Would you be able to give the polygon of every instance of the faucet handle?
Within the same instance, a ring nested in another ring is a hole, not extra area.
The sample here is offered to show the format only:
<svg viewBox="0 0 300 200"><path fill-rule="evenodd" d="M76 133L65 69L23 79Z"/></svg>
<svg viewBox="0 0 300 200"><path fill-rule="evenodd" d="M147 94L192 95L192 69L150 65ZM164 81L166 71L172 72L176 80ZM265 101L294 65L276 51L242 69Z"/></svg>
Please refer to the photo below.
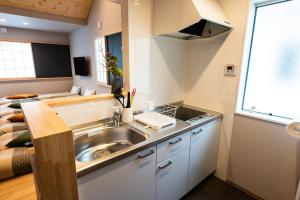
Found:
<svg viewBox="0 0 300 200"><path fill-rule="evenodd" d="M117 106L114 106L113 109L113 113L121 113L121 108Z"/></svg>

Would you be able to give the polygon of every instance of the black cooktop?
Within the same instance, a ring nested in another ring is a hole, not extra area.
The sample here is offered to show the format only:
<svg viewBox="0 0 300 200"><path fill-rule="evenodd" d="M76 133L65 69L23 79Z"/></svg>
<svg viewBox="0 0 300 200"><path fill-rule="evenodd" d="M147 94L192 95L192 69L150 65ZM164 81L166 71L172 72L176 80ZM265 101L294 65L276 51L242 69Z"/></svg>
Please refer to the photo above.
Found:
<svg viewBox="0 0 300 200"><path fill-rule="evenodd" d="M208 116L207 113L192 109L184 107L179 107L177 110L175 118L183 121L191 121L191 120L193 121L198 120L204 117Z"/></svg>

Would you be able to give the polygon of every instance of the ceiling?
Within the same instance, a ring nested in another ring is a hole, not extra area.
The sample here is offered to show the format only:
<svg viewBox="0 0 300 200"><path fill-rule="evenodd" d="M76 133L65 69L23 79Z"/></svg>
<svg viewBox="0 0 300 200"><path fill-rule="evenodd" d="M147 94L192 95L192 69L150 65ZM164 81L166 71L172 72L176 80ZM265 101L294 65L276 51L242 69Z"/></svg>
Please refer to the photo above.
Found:
<svg viewBox="0 0 300 200"><path fill-rule="evenodd" d="M36 18L4 13L0 13L0 26L9 27L13 27L29 29L46 31L57 32L65 33L69 33L83 26L84 25L76 24L72 23L62 22L51 20Z"/></svg>
<svg viewBox="0 0 300 200"><path fill-rule="evenodd" d="M94 0L0 0L0 7L3 6L11 7L26 10L51 14L80 20L87 20L93 1Z"/></svg>

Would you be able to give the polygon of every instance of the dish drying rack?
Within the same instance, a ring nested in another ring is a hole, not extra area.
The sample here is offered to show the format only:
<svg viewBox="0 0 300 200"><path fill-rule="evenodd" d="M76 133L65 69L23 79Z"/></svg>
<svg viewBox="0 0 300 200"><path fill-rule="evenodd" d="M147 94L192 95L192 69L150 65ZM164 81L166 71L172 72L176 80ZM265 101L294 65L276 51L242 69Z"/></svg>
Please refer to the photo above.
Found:
<svg viewBox="0 0 300 200"><path fill-rule="evenodd" d="M166 115L170 117L175 118L177 110L180 107L173 105L162 105L164 106L160 106L153 110L154 112L158 112L158 113Z"/></svg>

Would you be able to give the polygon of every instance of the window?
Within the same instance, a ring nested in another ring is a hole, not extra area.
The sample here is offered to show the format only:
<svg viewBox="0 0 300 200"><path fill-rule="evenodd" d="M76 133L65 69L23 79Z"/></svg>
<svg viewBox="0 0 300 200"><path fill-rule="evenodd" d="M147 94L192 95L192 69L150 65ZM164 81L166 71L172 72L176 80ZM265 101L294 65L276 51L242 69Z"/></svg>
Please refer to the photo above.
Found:
<svg viewBox="0 0 300 200"><path fill-rule="evenodd" d="M97 81L101 83L107 84L107 75L105 59L104 57L106 53L105 46L105 37L99 37L95 39L95 53L96 65Z"/></svg>
<svg viewBox="0 0 300 200"><path fill-rule="evenodd" d="M267 116L276 117L283 119L291 119L296 116L300 116L300 30L300 14L299 10L300 6L300 1L276 1L266 4L259 4L255 5L254 21L249 49L249 53L247 53L247 68L244 72L245 80L242 80L242 85L239 98L240 102L237 109L242 112L244 111L256 114L261 114L268 118Z"/></svg>
<svg viewBox="0 0 300 200"><path fill-rule="evenodd" d="M0 41L0 78L18 78L35 77L35 72L31 45L30 43L14 42Z"/></svg>
<svg viewBox="0 0 300 200"><path fill-rule="evenodd" d="M106 70L106 66L104 55L105 57L106 52L110 52L110 53L118 58L118 67L122 69L123 62L122 61L122 34L121 32L113 34L102 37L99 37L95 39L95 57L96 61L97 81L99 82L106 85L111 85L113 79L113 75ZM121 78L120 76L121 82L123 82L122 76Z"/></svg>

